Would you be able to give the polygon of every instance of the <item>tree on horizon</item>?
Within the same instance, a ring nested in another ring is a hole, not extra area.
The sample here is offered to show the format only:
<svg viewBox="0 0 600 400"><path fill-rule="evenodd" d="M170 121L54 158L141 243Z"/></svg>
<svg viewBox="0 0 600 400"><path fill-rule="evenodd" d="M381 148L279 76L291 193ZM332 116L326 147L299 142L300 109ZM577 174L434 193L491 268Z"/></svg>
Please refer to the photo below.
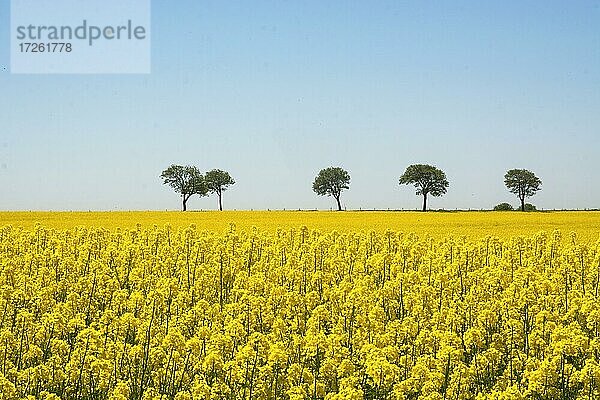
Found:
<svg viewBox="0 0 600 400"><path fill-rule="evenodd" d="M189 198L195 194L199 195L201 197L206 196L208 192L203 176L197 167L188 165L184 166L173 164L163 171L160 176L163 180L163 184L169 185L172 189L182 197L182 211L186 211Z"/></svg>
<svg viewBox="0 0 600 400"><path fill-rule="evenodd" d="M343 190L349 189L350 179L349 173L345 170L339 167L330 167L321 170L316 177L313 183L313 191L319 195L325 195L334 197L337 203L338 211L342 211L340 198Z"/></svg>
<svg viewBox="0 0 600 400"><path fill-rule="evenodd" d="M521 203L521 211L526 212L525 199L534 195L541 189L542 181L531 171L524 169L512 169L507 171L504 177L505 178L504 182L509 191L517 196Z"/></svg>
<svg viewBox="0 0 600 400"><path fill-rule="evenodd" d="M204 178L207 188L209 192L217 194L218 198L218 206L220 211L224 210L223 209L222 202L223 192L227 190L229 186L235 184L235 182L228 172L218 169L214 169L207 172Z"/></svg>
<svg viewBox="0 0 600 400"><path fill-rule="evenodd" d="M415 164L409 166L399 180L399 185L408 184L413 184L416 188L416 195L423 195L423 205L422 210L423 212L427 211L427 199L428 195L439 197L446 193L449 183L444 172L432 165L420 164Z"/></svg>

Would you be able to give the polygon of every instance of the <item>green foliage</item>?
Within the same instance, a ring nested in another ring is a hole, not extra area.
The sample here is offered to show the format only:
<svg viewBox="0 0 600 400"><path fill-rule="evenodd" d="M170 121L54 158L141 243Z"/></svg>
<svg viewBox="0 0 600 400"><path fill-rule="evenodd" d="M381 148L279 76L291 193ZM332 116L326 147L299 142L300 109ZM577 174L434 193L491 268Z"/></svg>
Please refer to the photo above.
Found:
<svg viewBox="0 0 600 400"><path fill-rule="evenodd" d="M205 180L207 188L210 193L214 193L218 195L218 199L219 209L222 210L222 196L223 192L227 190L227 188L235 183L234 179L230 175L228 172L218 169L214 169L205 173Z"/></svg>
<svg viewBox="0 0 600 400"><path fill-rule="evenodd" d="M444 172L433 165L415 164L409 166L399 180L399 184L414 184L416 188L416 194L424 196L423 207L423 211L426 211L426 201L428 195L438 197L446 193L449 183Z"/></svg>
<svg viewBox="0 0 600 400"><path fill-rule="evenodd" d="M207 196L208 190L203 176L197 167L188 165L184 166L178 165L171 165L161 173L160 177L163 179L163 184L169 185L175 192L181 195L182 199L182 208L185 212L187 200L193 195L196 194L200 196Z"/></svg>
<svg viewBox="0 0 600 400"><path fill-rule="evenodd" d="M319 195L325 195L334 197L337 202L338 208L341 212L341 206L340 199L342 191L349 188L350 180L350 176L348 172L339 167L330 167L328 168L322 169L316 177L313 183L313 191Z"/></svg>
<svg viewBox="0 0 600 400"><path fill-rule="evenodd" d="M513 211L514 209L514 208L511 204L504 202L499 204L498 204L492 209L495 211Z"/></svg>
<svg viewBox="0 0 600 400"><path fill-rule="evenodd" d="M408 166L405 172L400 178L399 183L402 184L414 184L416 188L416 195L429 194L436 197L446 193L449 183L444 172L434 166L418 164Z"/></svg>
<svg viewBox="0 0 600 400"><path fill-rule="evenodd" d="M521 210L525 212L525 198L533 196L541 189L542 181L531 171L524 169L511 169L504 175L505 181L504 179L505 184L509 191L517 196L521 202Z"/></svg>
<svg viewBox="0 0 600 400"><path fill-rule="evenodd" d="M536 206L530 203L525 203L524 208L525 211L537 211L537 210Z"/></svg>
<svg viewBox="0 0 600 400"><path fill-rule="evenodd" d="M235 184L235 182L228 172L218 169L214 169L205 173L205 181L209 192L214 193L219 193L226 190L231 185Z"/></svg>

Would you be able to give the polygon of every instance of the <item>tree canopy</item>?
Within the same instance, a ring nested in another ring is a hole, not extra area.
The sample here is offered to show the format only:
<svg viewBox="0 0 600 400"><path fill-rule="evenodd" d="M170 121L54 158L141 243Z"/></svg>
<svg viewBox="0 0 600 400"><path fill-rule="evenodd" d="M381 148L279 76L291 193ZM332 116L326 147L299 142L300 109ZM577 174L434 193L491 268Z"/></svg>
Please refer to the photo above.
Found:
<svg viewBox="0 0 600 400"><path fill-rule="evenodd" d="M409 165L399 180L399 184L413 184L416 188L416 195L423 195L423 211L427 211L427 199L428 195L438 197L446 193L449 183L444 172L432 165L419 164Z"/></svg>
<svg viewBox="0 0 600 400"><path fill-rule="evenodd" d="M514 209L512 205L508 203L504 202L499 204L498 204L492 209L495 211L513 211Z"/></svg>
<svg viewBox="0 0 600 400"><path fill-rule="evenodd" d="M505 184L509 191L517 196L521 203L521 211L526 211L525 203L525 199L534 195L541 189L542 181L531 171L524 169L512 169L507 171L504 177Z"/></svg>
<svg viewBox="0 0 600 400"><path fill-rule="evenodd" d="M227 190L227 188L235 183L234 179L230 175L228 172L218 169L214 169L207 172L204 177L208 191L211 193L217 194L218 198L218 202L219 210L223 210L222 204L222 200L223 192Z"/></svg>
<svg viewBox="0 0 600 400"><path fill-rule="evenodd" d="M319 195L325 195L334 197L337 203L338 211L342 210L340 199L343 190L349 189L350 179L349 173L345 170L339 167L330 167L321 170L316 177L313 183L313 191Z"/></svg>
<svg viewBox="0 0 600 400"><path fill-rule="evenodd" d="M182 199L182 210L187 211L187 202L192 195L207 196L208 190L203 176L197 167L188 165L184 166L180 165L171 165L161 173L160 177L163 179L163 184L169 185L175 192L181 195Z"/></svg>

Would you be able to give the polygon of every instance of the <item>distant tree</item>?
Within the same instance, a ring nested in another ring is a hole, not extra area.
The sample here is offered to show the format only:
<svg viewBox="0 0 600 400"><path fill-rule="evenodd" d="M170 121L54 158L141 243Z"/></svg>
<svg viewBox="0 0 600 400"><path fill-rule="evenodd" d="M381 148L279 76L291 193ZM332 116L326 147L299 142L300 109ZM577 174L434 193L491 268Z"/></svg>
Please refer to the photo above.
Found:
<svg viewBox="0 0 600 400"><path fill-rule="evenodd" d="M536 206L530 203L525 203L524 208L524 209L526 212L537 211L537 210Z"/></svg>
<svg viewBox="0 0 600 400"><path fill-rule="evenodd" d="M337 203L338 211L342 210L340 199L342 191L349 188L350 180L350 176L348 172L339 167L330 167L321 170L316 177L313 183L313 191L319 195L325 195L334 197Z"/></svg>
<svg viewBox="0 0 600 400"><path fill-rule="evenodd" d="M446 193L449 183L444 172L434 166L419 164L409 166L399 180L399 184L413 184L416 188L416 195L423 195L423 206L422 211L427 211L427 199L428 195L438 197Z"/></svg>
<svg viewBox="0 0 600 400"><path fill-rule="evenodd" d="M198 168L194 166L171 165L159 175L163 180L163 184L169 185L177 193L181 195L182 199L182 210L187 211L187 202L192 195L196 194L202 197L207 195L207 188L202 175Z"/></svg>
<svg viewBox="0 0 600 400"><path fill-rule="evenodd" d="M521 203L521 211L525 211L525 199L534 195L541 189L542 182L534 173L525 169L511 169L504 175L505 181L504 179L505 184L509 191L517 196Z"/></svg>
<svg viewBox="0 0 600 400"><path fill-rule="evenodd" d="M496 211L513 211L514 209L512 205L508 203L504 202L495 206L493 210Z"/></svg>
<svg viewBox="0 0 600 400"><path fill-rule="evenodd" d="M216 193L218 197L218 202L219 210L222 211L223 209L222 204L222 200L223 192L227 190L227 188L235 183L234 179L230 176L228 172L218 169L214 169L205 173L205 180L207 188L210 193Z"/></svg>

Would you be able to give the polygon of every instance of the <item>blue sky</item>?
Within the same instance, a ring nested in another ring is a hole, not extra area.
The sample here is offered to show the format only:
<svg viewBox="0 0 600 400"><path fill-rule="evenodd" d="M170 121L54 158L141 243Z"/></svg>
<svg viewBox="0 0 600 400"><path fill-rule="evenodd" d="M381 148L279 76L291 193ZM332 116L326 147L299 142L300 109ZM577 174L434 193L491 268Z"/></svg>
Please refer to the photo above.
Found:
<svg viewBox="0 0 600 400"><path fill-rule="evenodd" d="M351 188L341 198L347 208L418 208L421 201L410 186L398 186L398 178L410 163L433 163L446 172L451 185L446 196L429 201L432 208L488 208L500 202L519 203L503 186L503 174L510 168L529 168L543 180L543 190L530 201L542 208L600 208L600 188L597 177L600 166L600 1L555 1L449 2L255 1L240 2L156 0L152 4L152 74L142 75L10 75L8 0L0 4L0 210L83 210L178 209L180 199L157 178L170 163L195 164L202 170L227 169L238 182L225 194L224 207L231 209L330 208L335 200L317 197L310 188L318 169L334 165L346 168L352 177ZM216 198L192 198L188 207L198 209L216 208Z"/></svg>

